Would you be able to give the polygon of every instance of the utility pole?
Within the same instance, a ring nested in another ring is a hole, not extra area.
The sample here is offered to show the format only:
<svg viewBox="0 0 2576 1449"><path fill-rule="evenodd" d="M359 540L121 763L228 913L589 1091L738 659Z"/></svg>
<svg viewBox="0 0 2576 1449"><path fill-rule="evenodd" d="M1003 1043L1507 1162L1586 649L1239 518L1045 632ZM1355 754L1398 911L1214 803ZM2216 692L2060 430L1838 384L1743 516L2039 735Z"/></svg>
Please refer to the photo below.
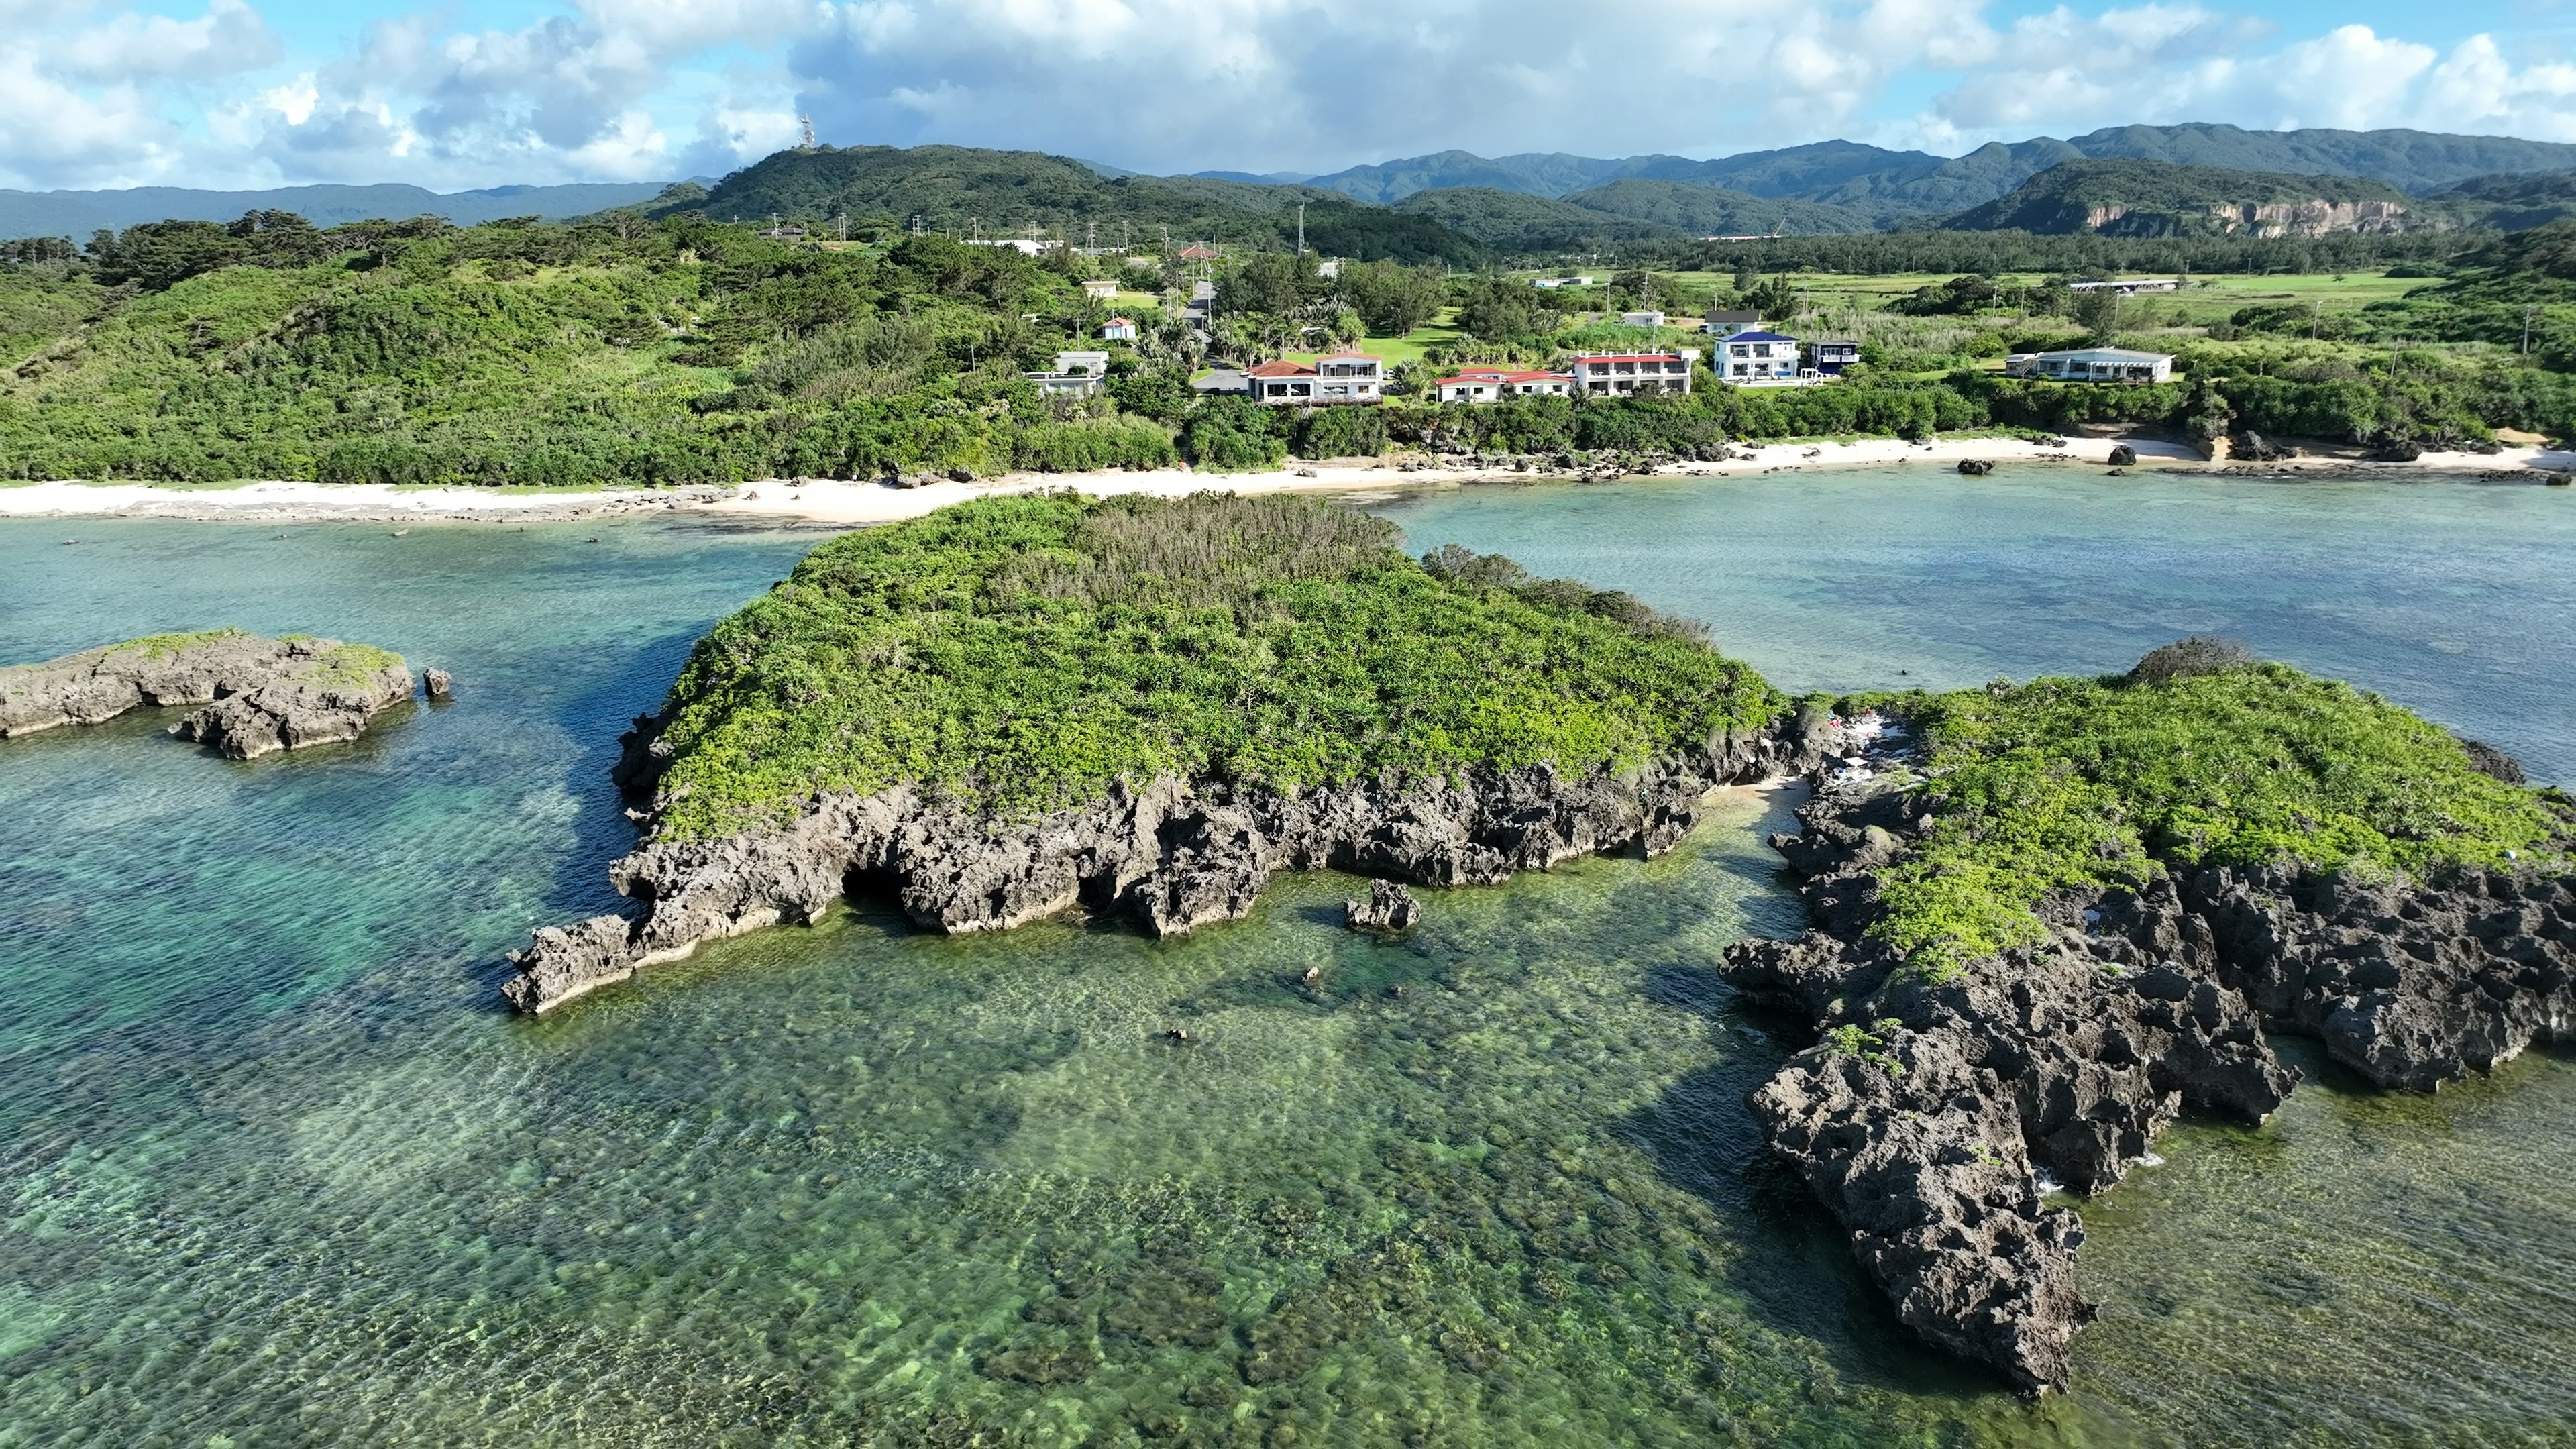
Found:
<svg viewBox="0 0 2576 1449"><path fill-rule="evenodd" d="M1302 259L1306 253L1305 225L1306 205L1300 202L1298 210L1297 255Z"/></svg>
<svg viewBox="0 0 2576 1449"><path fill-rule="evenodd" d="M2525 357L2530 354L2530 337L2533 320L2536 313L2536 305L2527 305L2525 311L2521 352Z"/></svg>
<svg viewBox="0 0 2576 1449"><path fill-rule="evenodd" d="M846 213L844 212L836 215L835 221L837 240L843 243L847 242L847 220Z"/></svg>
<svg viewBox="0 0 2576 1449"><path fill-rule="evenodd" d="M1096 253L1098 249L1097 240L1097 225L1096 221L1087 222L1086 231L1086 248L1088 252Z"/></svg>

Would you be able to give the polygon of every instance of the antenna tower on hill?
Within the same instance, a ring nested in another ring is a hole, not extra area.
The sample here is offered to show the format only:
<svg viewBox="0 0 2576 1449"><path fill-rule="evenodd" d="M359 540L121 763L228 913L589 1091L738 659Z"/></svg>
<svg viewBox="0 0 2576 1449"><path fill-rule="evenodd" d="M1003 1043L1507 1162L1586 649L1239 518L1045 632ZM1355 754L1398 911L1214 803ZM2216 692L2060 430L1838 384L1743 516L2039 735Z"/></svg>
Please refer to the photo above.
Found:
<svg viewBox="0 0 2576 1449"><path fill-rule="evenodd" d="M817 142L814 125L809 115L800 115L798 119L801 133L801 148L809 151L816 148Z"/></svg>

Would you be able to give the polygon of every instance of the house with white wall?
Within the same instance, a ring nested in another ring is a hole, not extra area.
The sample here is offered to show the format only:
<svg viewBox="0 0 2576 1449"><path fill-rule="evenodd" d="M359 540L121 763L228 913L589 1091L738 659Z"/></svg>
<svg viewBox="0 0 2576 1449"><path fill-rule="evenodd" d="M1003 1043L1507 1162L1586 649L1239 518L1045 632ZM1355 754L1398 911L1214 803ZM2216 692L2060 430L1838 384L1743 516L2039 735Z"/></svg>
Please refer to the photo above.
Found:
<svg viewBox="0 0 2576 1449"><path fill-rule="evenodd" d="M1431 384L1437 402L1477 404L1524 396L1569 396L1578 389L1574 375L1550 371L1491 368L1468 368Z"/></svg>
<svg viewBox="0 0 2576 1449"><path fill-rule="evenodd" d="M2171 381L2173 356L2119 348L2092 348L2010 355L2004 368L2008 376L2067 382L2150 384Z"/></svg>
<svg viewBox="0 0 2576 1449"><path fill-rule="evenodd" d="M1796 385L1800 380L1800 345L1797 339L1780 334L1756 330L1736 333L1713 346L1713 370L1720 380L1734 386L1763 386Z"/></svg>
<svg viewBox="0 0 2576 1449"><path fill-rule="evenodd" d="M1579 355L1571 368L1577 391L1584 396L1632 396L1691 392L1692 366L1699 356L1698 350L1685 348L1664 352Z"/></svg>
<svg viewBox="0 0 2576 1449"><path fill-rule="evenodd" d="M1372 355L1347 352L1319 357L1313 365L1284 361L1265 362L1242 370L1253 400L1264 405L1322 405L1382 402L1385 377L1383 360Z"/></svg>

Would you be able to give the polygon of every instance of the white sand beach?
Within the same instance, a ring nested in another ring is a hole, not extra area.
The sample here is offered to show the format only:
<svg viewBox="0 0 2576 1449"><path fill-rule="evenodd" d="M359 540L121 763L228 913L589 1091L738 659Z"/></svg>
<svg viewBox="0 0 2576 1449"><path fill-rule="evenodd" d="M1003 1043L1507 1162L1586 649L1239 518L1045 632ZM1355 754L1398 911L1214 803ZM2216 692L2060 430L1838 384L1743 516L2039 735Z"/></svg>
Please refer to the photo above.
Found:
<svg viewBox="0 0 2576 1449"><path fill-rule="evenodd" d="M975 497L1070 488L1097 495L1140 493L1169 497L1199 491L1360 493L1567 474L1435 466L1413 456L1301 463L1255 473L1205 473L1187 468L1078 474L1013 474L967 482L938 482L912 488L822 479L769 479L722 488L556 491L333 485L287 481L179 488L137 483L48 482L0 487L0 518L123 516L249 521L541 521L669 511L767 521L860 525L900 520ZM1666 464L1655 475L1674 478L1738 476L1860 466L1908 466L1948 474L1965 459L2103 468L2115 446L2133 447L2139 468L2224 468L2271 473L2358 468L2399 477L2434 472L2576 471L2576 455L2520 446L2493 454L2429 453L2414 463L2357 463L2344 458L2308 457L2267 464L2216 464L2181 444L2147 439L2068 437L2059 445L1989 437L1912 443L1891 439L1738 445L1735 458Z"/></svg>

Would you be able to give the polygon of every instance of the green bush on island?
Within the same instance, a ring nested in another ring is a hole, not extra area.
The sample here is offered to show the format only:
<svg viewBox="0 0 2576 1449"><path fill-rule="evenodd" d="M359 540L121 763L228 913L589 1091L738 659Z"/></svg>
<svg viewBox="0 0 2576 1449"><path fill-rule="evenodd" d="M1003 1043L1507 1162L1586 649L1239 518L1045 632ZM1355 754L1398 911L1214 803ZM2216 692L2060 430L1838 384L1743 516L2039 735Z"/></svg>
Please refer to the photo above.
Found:
<svg viewBox="0 0 2576 1449"><path fill-rule="evenodd" d="M2172 868L2301 862L2323 871L2394 871L2420 877L2451 866L2565 865L2576 818L2563 795L2520 787L2482 772L2460 740L2382 698L2281 665L2218 658L2159 671L2158 652L2135 674L2091 679L2043 678L2022 686L1888 698L1922 734L1918 767L1938 811L1917 850L1884 873L1886 915L1872 930L1930 978L1943 980L1971 960L2045 939L2034 907L2053 892L2143 886Z"/></svg>
<svg viewBox="0 0 2576 1449"><path fill-rule="evenodd" d="M667 708L664 835L707 838L780 821L818 790L864 793L907 780L1008 812L1031 813L1096 797L1114 783L1176 774L1283 788L1551 761L1571 772L1702 746L1714 731L1764 728L1787 703L1756 674L1627 595L1528 576L1507 561L1451 550L1419 563L1397 550L1393 525L1330 504L1290 497L1089 498L1063 493L983 500L827 542L771 592L720 623L694 650Z"/></svg>

